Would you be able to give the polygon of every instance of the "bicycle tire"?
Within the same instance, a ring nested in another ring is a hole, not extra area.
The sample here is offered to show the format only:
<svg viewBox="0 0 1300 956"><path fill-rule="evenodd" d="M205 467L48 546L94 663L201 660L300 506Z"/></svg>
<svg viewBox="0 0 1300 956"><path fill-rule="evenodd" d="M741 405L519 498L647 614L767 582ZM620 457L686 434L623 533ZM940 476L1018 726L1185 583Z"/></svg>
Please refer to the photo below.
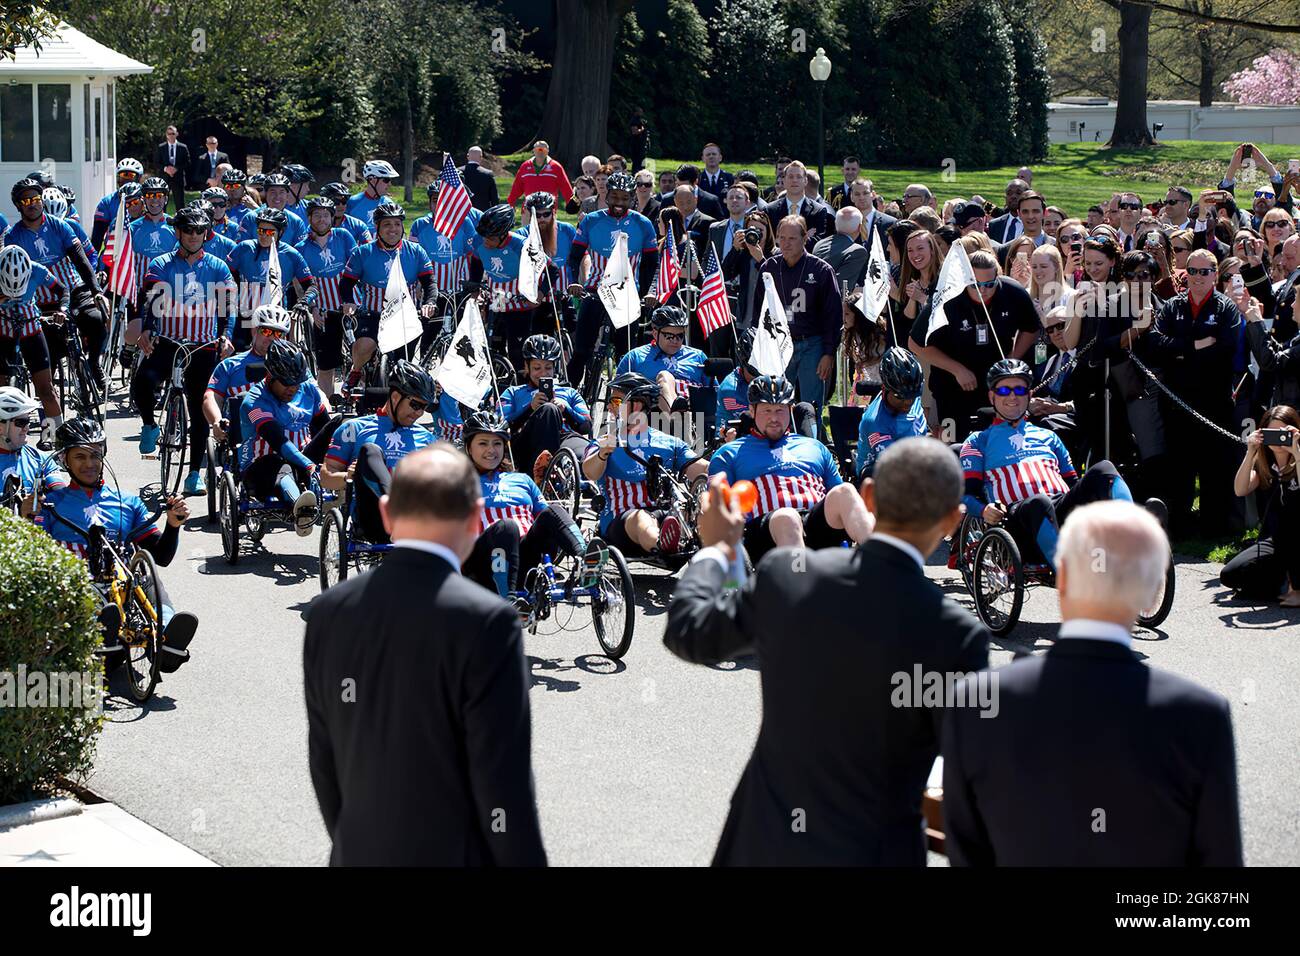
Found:
<svg viewBox="0 0 1300 956"><path fill-rule="evenodd" d="M140 549L131 557L128 568L131 583L140 587L153 610L152 616L141 604L133 586L127 597L122 628L130 628L132 632L144 632L140 642L133 640L126 647L126 664L129 693L136 702L143 704L151 697L158 681L159 670L158 655L161 638L161 610L156 562L148 551Z"/></svg>
<svg viewBox="0 0 1300 956"><path fill-rule="evenodd" d="M161 433L159 437L159 453L162 489L165 494L177 494L184 478L188 445L188 423L185 394L181 390L169 387L163 410Z"/></svg>

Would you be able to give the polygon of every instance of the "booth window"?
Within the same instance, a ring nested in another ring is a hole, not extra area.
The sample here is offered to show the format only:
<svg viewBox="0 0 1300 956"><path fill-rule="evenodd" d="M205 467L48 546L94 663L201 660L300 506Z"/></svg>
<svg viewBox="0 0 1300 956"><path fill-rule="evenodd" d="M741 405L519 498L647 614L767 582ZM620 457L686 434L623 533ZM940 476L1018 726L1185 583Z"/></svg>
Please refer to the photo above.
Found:
<svg viewBox="0 0 1300 956"><path fill-rule="evenodd" d="M42 160L51 159L56 162L68 163L72 162L72 135L71 84L40 84L38 88L39 132L39 142Z"/></svg>
<svg viewBox="0 0 1300 956"><path fill-rule="evenodd" d="M34 127L32 84L0 84L0 162L34 162Z"/></svg>

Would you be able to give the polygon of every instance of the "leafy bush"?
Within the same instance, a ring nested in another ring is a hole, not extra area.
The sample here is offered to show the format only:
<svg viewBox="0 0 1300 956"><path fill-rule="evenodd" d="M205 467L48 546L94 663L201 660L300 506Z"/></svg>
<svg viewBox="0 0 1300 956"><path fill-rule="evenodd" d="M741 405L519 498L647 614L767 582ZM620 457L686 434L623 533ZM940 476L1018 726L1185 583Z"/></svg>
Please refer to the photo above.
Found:
<svg viewBox="0 0 1300 956"><path fill-rule="evenodd" d="M61 683L53 675L80 675L89 685L97 705L103 666L94 651L100 640L96 615L98 600L84 563L28 522L0 511L0 804L31 799L53 789L56 777L83 778L91 771L95 742L103 720L98 707L48 706L55 687ZM34 693L37 685L49 686L40 707Z"/></svg>

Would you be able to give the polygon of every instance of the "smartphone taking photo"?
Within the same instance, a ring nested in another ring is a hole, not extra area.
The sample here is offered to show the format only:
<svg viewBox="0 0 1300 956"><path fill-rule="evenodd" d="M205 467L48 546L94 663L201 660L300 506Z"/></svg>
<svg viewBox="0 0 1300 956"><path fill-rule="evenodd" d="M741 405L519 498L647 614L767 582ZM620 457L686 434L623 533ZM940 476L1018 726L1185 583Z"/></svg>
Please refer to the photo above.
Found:
<svg viewBox="0 0 1300 956"><path fill-rule="evenodd" d="M1261 434L1262 444L1267 446L1288 447L1292 444L1291 433L1292 430L1288 428L1281 428L1277 429L1262 429Z"/></svg>

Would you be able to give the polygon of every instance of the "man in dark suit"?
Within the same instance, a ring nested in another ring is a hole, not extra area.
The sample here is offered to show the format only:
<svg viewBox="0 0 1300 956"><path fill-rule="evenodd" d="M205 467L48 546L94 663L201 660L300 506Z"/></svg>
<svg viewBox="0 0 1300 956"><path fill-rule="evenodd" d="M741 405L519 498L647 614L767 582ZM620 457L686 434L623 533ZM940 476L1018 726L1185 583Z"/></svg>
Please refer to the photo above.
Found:
<svg viewBox="0 0 1300 956"><path fill-rule="evenodd" d="M697 195L688 184L683 184L678 186L673 195L673 204L682 216L684 232L693 240L695 256L701 271L707 261L709 233L710 226L714 224L715 220L703 212L697 205Z"/></svg>
<svg viewBox="0 0 1300 956"><path fill-rule="evenodd" d="M698 182L699 175L697 167L691 164L684 164L678 168L675 177L676 186L689 185L696 197L697 205L702 213L714 220L722 218L725 214L721 201L718 196L699 187ZM673 205L676 188L660 195L662 205Z"/></svg>
<svg viewBox="0 0 1300 956"><path fill-rule="evenodd" d="M997 720L954 708L947 713L944 730L944 811L947 853L954 865L1208 867L1243 865L1232 724L1228 702L1218 694L1142 662L1133 652L1131 633L1140 610L1153 606L1165 578L1170 546L1157 518L1131 502L1107 501L1082 506L1071 513L1060 532L1056 556L1062 624L1055 644L1044 654L1021 658L996 671Z"/></svg>
<svg viewBox="0 0 1300 956"><path fill-rule="evenodd" d="M229 155L219 150L217 136L209 135L205 141L206 151L200 155L194 164L190 178L194 184L204 184L204 188L221 186L220 174L217 168L222 164L230 164Z"/></svg>
<svg viewBox="0 0 1300 956"><path fill-rule="evenodd" d="M715 252L720 267L735 243L735 233L744 228L744 217L753 206L749 192L743 183L738 185L733 183L724 196L727 213L726 217L709 225L709 242Z"/></svg>
<svg viewBox="0 0 1300 956"><path fill-rule="evenodd" d="M1023 227L1017 212L1021 194L1029 189L1028 184L1019 179L1013 179L1008 184L1005 191L1006 208L1004 212L988 222L986 231L992 243L1007 243L1023 234Z"/></svg>
<svg viewBox="0 0 1300 956"><path fill-rule="evenodd" d="M859 159L855 156L846 156L842 163L842 169L843 181L828 189L826 193L826 202L836 211L851 203L851 186L859 177L861 168Z"/></svg>
<svg viewBox="0 0 1300 956"><path fill-rule="evenodd" d="M528 683L518 616L510 605L460 575L460 564L473 549L482 503L480 482L469 460L449 445L441 443L404 457L394 472L389 494L380 500L380 514L395 546L379 567L321 594L309 611L303 654L311 775L324 821L332 840L331 865L487 866L545 864L531 773Z"/></svg>
<svg viewBox="0 0 1300 956"><path fill-rule="evenodd" d="M727 190L734 181L733 175L720 168L722 157L720 147L715 143L707 143L702 151L702 160L704 167L699 176L698 186L702 189L721 199L725 197Z"/></svg>
<svg viewBox="0 0 1300 956"><path fill-rule="evenodd" d="M191 168L190 153L186 145L178 140L178 132L176 126L167 126L165 134L165 141L156 147L155 156L155 164L161 171L161 175L168 183L171 196L177 212L185 203L185 193L188 172Z"/></svg>
<svg viewBox="0 0 1300 956"><path fill-rule="evenodd" d="M863 180L866 184L871 203L871 208L869 212L864 214L864 226L868 236L874 231L875 235L872 241L881 243L881 247L888 253L888 237L889 229L899 221L894 217L880 210L881 203L878 195L871 180Z"/></svg>
<svg viewBox="0 0 1300 956"><path fill-rule="evenodd" d="M882 454L863 495L876 517L874 535L857 549L774 549L738 589L725 589L745 520L714 479L698 527L705 546L692 561L673 594L664 641L669 650L690 662L715 663L753 649L762 662L762 723L755 749L736 790L713 863L721 865L840 865L925 866L921 793L937 754L943 702L922 705L921 685L986 667L988 632L923 574L924 558L959 521L962 474L953 452L935 439L917 438L896 442Z"/></svg>
<svg viewBox="0 0 1300 956"><path fill-rule="evenodd" d="M496 181L490 170L482 167L483 154L480 147L474 146L467 151L467 162L459 171L462 181L470 193L473 207L480 210L485 210L499 203L498 192Z"/></svg>
<svg viewBox="0 0 1300 956"><path fill-rule="evenodd" d="M781 183L785 190L785 195L761 206L775 228L786 215L795 214L802 215L808 227L807 249L811 249L817 241L834 233L833 213L828 206L805 194L807 184L806 169L802 162L796 160L789 163L784 170Z"/></svg>

